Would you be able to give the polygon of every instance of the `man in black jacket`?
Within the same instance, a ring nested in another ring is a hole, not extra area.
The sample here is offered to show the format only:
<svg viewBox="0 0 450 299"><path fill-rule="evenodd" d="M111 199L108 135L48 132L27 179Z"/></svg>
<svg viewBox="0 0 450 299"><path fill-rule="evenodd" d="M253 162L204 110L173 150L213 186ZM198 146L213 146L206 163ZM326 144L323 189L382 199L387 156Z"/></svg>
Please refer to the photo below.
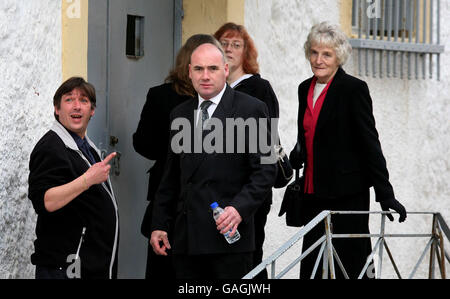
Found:
<svg viewBox="0 0 450 299"><path fill-rule="evenodd" d="M149 170L149 178L147 198L149 202L144 215L141 226L141 232L148 239L150 239L151 233L151 219L155 195L162 178L164 172L170 135L170 112L178 105L196 95L196 93L189 78L189 72L188 68L192 52L200 45L204 43L215 43L217 42L213 36L204 34L195 34L189 38L178 52L174 68L170 71L165 83L161 85L150 88L148 92L146 102L143 108L139 122L136 131L133 135L133 146L137 153L155 162ZM155 254L149 242L148 243L148 249L146 273L146 279L174 279L175 275L170 250L167 256L159 256Z"/></svg>
<svg viewBox="0 0 450 299"><path fill-rule="evenodd" d="M94 87L79 77L73 77L64 82L55 93L54 100L55 116L56 120L52 128L37 143L30 156L29 197L37 214L35 250L31 257L31 261L36 267L36 279L79 278L86 279L95 278L116 278L117 265L118 225L117 205L109 179L110 161L116 154L111 154L102 161L98 150L86 134L88 123L95 112L96 100Z"/></svg>
<svg viewBox="0 0 450 299"><path fill-rule="evenodd" d="M254 42L244 26L229 22L221 26L214 35L218 39L222 46L230 66L230 73L227 79L228 84L235 90L245 93L262 101L267 105L270 119L279 119L279 103L274 91L269 81L261 77L259 73L258 52ZM256 249L253 255L253 268L261 263L263 258L263 246L265 238L265 227L272 203L272 190L270 190L267 195L265 200L256 213L254 218L255 224L255 235ZM268 274L265 268L262 272L255 277L257 279L268 279Z"/></svg>
<svg viewBox="0 0 450 299"><path fill-rule="evenodd" d="M169 150L166 170L156 196L153 214L151 243L156 253L163 255L173 245L174 262L177 278L188 279L241 278L252 269L252 254L255 248L253 215L263 202L267 193L274 184L276 173L275 164L265 164L260 162L264 155L261 151L238 153L218 152L208 153L204 151L197 153L193 151L176 152L172 145ZM223 51L219 46L205 44L198 47L192 54L190 68L190 77L199 97L185 102L174 109L171 114L171 121L185 119L192 129L188 131L194 135L194 131L204 113L223 124L223 132L227 132L227 119L268 119L267 106L257 99L231 89L226 83L228 70ZM225 208L225 212L215 222L209 207L214 202ZM230 231L233 236L238 228L242 239L229 245L219 231L223 234ZM168 223L174 223L173 244L169 244L167 235ZM214 140L218 143L227 144L237 141L236 140ZM205 101L210 106L195 114ZM174 136L180 133L174 128L171 132L172 142ZM250 147L249 138L246 138L246 150Z"/></svg>

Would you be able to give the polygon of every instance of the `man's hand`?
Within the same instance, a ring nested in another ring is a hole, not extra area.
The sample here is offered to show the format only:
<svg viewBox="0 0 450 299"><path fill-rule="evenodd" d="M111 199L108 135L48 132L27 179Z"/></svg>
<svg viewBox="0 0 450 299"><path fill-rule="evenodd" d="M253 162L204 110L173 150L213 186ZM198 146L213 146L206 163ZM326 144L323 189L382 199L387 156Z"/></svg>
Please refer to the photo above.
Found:
<svg viewBox="0 0 450 299"><path fill-rule="evenodd" d="M152 232L150 240L150 243L152 247L154 252L158 255L166 256L168 255L166 251L167 250L171 249L171 247L168 238L167 232L163 231L156 230Z"/></svg>
<svg viewBox="0 0 450 299"><path fill-rule="evenodd" d="M239 224L242 222L242 218L238 212L234 207L228 206L229 207L225 207L224 212L216 221L217 229L220 230L220 233L224 234L232 230L230 234L231 238L235 233Z"/></svg>
<svg viewBox="0 0 450 299"><path fill-rule="evenodd" d="M58 210L65 206L91 186L105 182L108 178L109 173L111 166L108 164L111 159L116 156L116 153L112 153L104 160L91 166L85 173L69 183L60 186L54 187L46 191L44 195L44 203L45 207L48 212L53 212Z"/></svg>
<svg viewBox="0 0 450 299"><path fill-rule="evenodd" d="M107 156L104 160L93 165L86 171L85 176L85 182L87 186L88 187L105 182L108 178L111 167L108 163L116 156L115 152Z"/></svg>
<svg viewBox="0 0 450 299"><path fill-rule="evenodd" d="M389 209L391 209L395 211L400 214L399 221L400 223L406 220L407 214L405 209L403 205L394 198L390 198L392 199L387 199L379 202L383 211L389 211ZM387 216L392 222L395 218L391 214L387 214Z"/></svg>

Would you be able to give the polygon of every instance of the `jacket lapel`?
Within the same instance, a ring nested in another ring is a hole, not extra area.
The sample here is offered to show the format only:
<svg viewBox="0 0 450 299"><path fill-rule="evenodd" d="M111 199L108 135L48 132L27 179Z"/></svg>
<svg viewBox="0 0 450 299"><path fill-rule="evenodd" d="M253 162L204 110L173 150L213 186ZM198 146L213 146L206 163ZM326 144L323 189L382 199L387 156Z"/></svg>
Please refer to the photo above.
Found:
<svg viewBox="0 0 450 299"><path fill-rule="evenodd" d="M322 109L321 109L317 123L315 135L320 134L321 129L328 121L336 107L335 107L338 101L340 86L342 77L345 73L342 68L339 68L334 78L330 85L323 103Z"/></svg>
<svg viewBox="0 0 450 299"><path fill-rule="evenodd" d="M298 128L299 132L298 136L299 140L303 146L304 143L304 128L303 124L305 112L306 110L308 105L307 100L309 88L312 82L313 78L312 76L311 78L306 81L303 89L299 90L299 99L301 99L299 102L299 109L298 124Z"/></svg>
<svg viewBox="0 0 450 299"><path fill-rule="evenodd" d="M220 101L211 118L216 118L221 122L224 127L224 134L225 130L226 118L233 118L233 108L234 90L227 85L227 87ZM195 118L193 117L194 113L190 113L192 114L192 118L190 118L190 122L193 124L192 137L193 142L201 142L202 149L201 153L197 153L193 151L193 153L188 155L187 156L190 161L189 162L190 166L186 174L188 180L196 171L207 157L212 154L205 153L203 149L203 140L205 136L210 132L204 131L201 133L202 137L201 141L195 141L196 136L193 131L197 129L195 125ZM198 106L198 101L199 100L195 101L196 105L193 110L196 110ZM225 139L223 144L225 145ZM192 148L194 149L194 144Z"/></svg>
<svg viewBox="0 0 450 299"><path fill-rule="evenodd" d="M233 105L234 97L234 92L235 92L228 84L226 88L226 89L218 106L211 117L219 119L222 123L224 126L226 123L226 119L229 118L233 117L234 113Z"/></svg>

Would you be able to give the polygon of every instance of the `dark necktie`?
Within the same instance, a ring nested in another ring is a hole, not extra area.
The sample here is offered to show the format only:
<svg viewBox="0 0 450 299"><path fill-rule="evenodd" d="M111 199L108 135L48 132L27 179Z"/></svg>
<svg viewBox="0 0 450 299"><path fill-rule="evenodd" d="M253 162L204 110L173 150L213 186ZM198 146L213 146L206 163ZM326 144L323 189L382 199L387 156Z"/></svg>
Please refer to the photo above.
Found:
<svg viewBox="0 0 450 299"><path fill-rule="evenodd" d="M95 159L90 150L90 146L85 138L84 140L83 138L80 149L83 153L85 157L89 160L92 165L96 163Z"/></svg>
<svg viewBox="0 0 450 299"><path fill-rule="evenodd" d="M204 127L205 123L209 118L210 117L207 110L212 103L210 100L206 100L201 103L200 107L202 114L202 123Z"/></svg>
<svg viewBox="0 0 450 299"><path fill-rule="evenodd" d="M84 139L82 139L82 143L81 144L80 149L83 153L83 154L90 162L92 166L98 162L94 157L94 156L91 151L91 147L87 141L86 138ZM110 185L109 184L107 179L104 183L108 190L111 191Z"/></svg>

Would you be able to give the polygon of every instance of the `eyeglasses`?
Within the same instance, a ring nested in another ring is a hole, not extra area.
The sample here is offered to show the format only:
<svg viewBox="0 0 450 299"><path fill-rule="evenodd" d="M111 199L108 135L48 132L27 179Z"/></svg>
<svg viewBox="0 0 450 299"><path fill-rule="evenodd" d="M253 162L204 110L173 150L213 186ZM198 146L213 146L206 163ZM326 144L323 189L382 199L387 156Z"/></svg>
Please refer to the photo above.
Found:
<svg viewBox="0 0 450 299"><path fill-rule="evenodd" d="M243 46L242 43L238 42L234 41L236 42L229 43L228 41L222 41L220 42L223 48L226 49L230 44L233 49L238 50Z"/></svg>

